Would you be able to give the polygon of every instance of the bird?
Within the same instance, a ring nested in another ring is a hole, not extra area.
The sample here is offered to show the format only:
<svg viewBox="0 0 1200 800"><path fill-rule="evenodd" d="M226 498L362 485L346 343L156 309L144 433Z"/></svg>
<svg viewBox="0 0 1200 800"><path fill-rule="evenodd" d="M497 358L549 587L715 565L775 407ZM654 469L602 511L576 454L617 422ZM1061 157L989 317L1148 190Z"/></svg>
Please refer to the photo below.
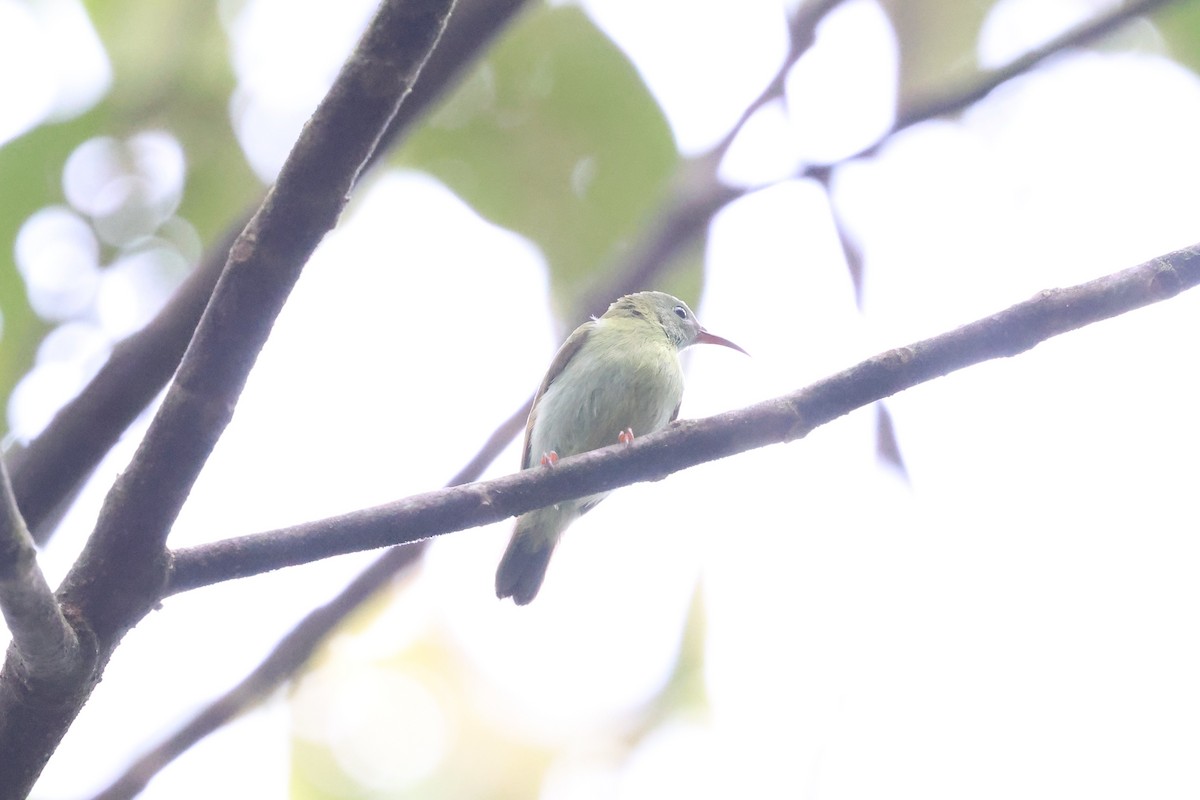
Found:
<svg viewBox="0 0 1200 800"><path fill-rule="evenodd" d="M619 297L601 317L591 319L575 329L557 351L533 400L525 431L521 468L551 467L560 459L615 443L632 443L634 436L655 432L676 419L685 385L678 353L693 344L715 344L747 352L729 340L708 332L683 300L661 291L645 291ZM607 496L605 492L527 512L519 517L496 573L496 595L502 600L510 596L517 605L526 605L534 599L542 585L553 550L567 527Z"/></svg>

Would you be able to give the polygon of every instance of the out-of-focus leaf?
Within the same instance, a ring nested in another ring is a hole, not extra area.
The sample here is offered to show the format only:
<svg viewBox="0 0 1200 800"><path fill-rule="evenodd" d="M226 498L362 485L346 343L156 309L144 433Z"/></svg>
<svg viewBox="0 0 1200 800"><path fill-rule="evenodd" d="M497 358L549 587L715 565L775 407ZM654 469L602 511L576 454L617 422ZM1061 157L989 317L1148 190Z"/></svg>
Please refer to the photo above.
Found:
<svg viewBox="0 0 1200 800"><path fill-rule="evenodd" d="M939 87L958 86L970 81L978 72L977 43L980 27L992 4L988 2L963 2L959 0L883 0L882 4L896 33L900 52L899 103L901 108L907 107L937 91Z"/></svg>
<svg viewBox="0 0 1200 800"><path fill-rule="evenodd" d="M164 129L182 143L188 168L184 196L178 212L196 228L202 242L212 242L262 189L246 164L229 122L228 102L234 83L215 3L141 3L130 0L104 0L85 4L109 56L114 75L111 91L90 111L69 121L42 125L0 148L0 186L4 187L5 202L0 205L0 310L4 315L4 328L0 343L0 398L8 397L17 380L29 369L36 347L49 327L32 313L13 259L13 244L18 229L33 212L47 205L63 203L62 170L68 156L79 145L96 136L122 137L149 129Z"/></svg>
<svg viewBox="0 0 1200 800"><path fill-rule="evenodd" d="M0 398L6 399L21 376L28 370L37 347L49 326L34 313L29 304L25 283L17 272L14 255L14 244L19 227L34 211L48 204L62 202L61 167L72 149L100 124L105 112L98 110L66 123L44 126L0 148L0 185L3 189L4 202L0 204L0 311L3 315L3 329L0 333ZM6 428L4 404L0 402L0 429Z"/></svg>
<svg viewBox="0 0 1200 800"><path fill-rule="evenodd" d="M565 308L642 226L661 202L679 159L665 118L627 57L575 7L538 8L520 20L464 83L396 155L396 164L428 171L448 185L485 217L528 237L541 247L550 265L552 289L561 308Z"/></svg>
<svg viewBox="0 0 1200 800"><path fill-rule="evenodd" d="M179 213L196 227L202 241L211 242L261 192L261 185L249 168L234 135L227 108L234 85L225 32L221 26L216 3L140 3L133 0L93 0L86 5L108 52L114 68L114 87L105 104L112 109L109 129L101 132L122 135L150 128L161 128L173 134L182 143L188 163L187 186Z"/></svg>
<svg viewBox="0 0 1200 800"><path fill-rule="evenodd" d="M909 478L906 467L896 434L894 422L889 410L883 402L878 402L876 406L876 453L880 462L891 467L907 482Z"/></svg>
<svg viewBox="0 0 1200 800"><path fill-rule="evenodd" d="M496 726L493 711L474 702L472 685L478 678L469 673L459 651L437 635L422 639L369 665L356 665L326 657L316 669L334 671L325 678L335 693L316 692L310 697L302 683L293 697L296 719L308 719L308 731L298 730L293 739L290 795L308 800L351 797L443 798L535 797L543 776L554 756L553 751ZM397 680L401 691L384 691L370 699L371 706L360 705L363 676L387 686ZM319 724L326 714L340 722L324 741L312 738L313 719ZM432 754L411 754L414 738L423 745L445 745L430 764L419 763ZM421 698L415 720L412 708L405 706L415 697L402 688L416 689L416 697ZM394 786L363 785L371 772ZM359 775L348 761L359 764ZM319 672L309 678L321 681ZM409 769L421 774L403 775ZM369 748L356 744L371 741Z"/></svg>
<svg viewBox="0 0 1200 800"><path fill-rule="evenodd" d="M693 594L692 602L685 621L679 652L671 676L656 697L647 705L637 738L642 739L667 721L698 712L704 712L708 707L709 701L705 679L705 663L707 624L702 586L698 583Z"/></svg>
<svg viewBox="0 0 1200 800"><path fill-rule="evenodd" d="M1192 2L1171 4L1155 16L1156 25L1169 46L1173 59L1195 71L1200 72L1200 4Z"/></svg>

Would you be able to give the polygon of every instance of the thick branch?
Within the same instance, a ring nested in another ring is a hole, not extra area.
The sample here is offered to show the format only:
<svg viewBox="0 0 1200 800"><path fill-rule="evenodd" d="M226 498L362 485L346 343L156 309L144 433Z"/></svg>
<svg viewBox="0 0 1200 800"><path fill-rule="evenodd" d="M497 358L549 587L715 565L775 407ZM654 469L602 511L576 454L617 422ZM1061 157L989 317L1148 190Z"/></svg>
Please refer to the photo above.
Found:
<svg viewBox="0 0 1200 800"><path fill-rule="evenodd" d="M75 680L90 669L91 661L64 614L38 565L35 547L18 509L5 463L0 459L0 590L0 610L12 635L9 657L22 684L38 684L52 689Z"/></svg>
<svg viewBox="0 0 1200 800"><path fill-rule="evenodd" d="M1049 338L1173 296L1200 283L1200 244L1121 272L1066 289L1046 290L1025 302L942 335L885 352L797 392L706 419L677 422L666 430L639 438L633 445L610 447L562 460L552 469L531 469L495 480L416 495L400 501L336 517L175 551L167 591L168 595L223 581L356 551L411 542L461 529L487 524L540 507L644 481L659 480L672 472L767 445L792 441L849 412L926 381L981 361L1016 355Z"/></svg>
<svg viewBox="0 0 1200 800"><path fill-rule="evenodd" d="M22 706L14 692L0 688L0 764L0 796L24 796L79 709L123 634L155 605L166 577L166 536L202 465L227 423L255 358L309 255L336 221L361 171L442 32L454 0L395 0L382 5L332 87L304 129L264 204L232 247L227 264L175 378L128 470L120 477L106 499L98 524L60 591L63 602L95 634L100 653L95 670L77 684L78 693L33 691ZM10 687L16 680L9 659L4 675Z"/></svg>

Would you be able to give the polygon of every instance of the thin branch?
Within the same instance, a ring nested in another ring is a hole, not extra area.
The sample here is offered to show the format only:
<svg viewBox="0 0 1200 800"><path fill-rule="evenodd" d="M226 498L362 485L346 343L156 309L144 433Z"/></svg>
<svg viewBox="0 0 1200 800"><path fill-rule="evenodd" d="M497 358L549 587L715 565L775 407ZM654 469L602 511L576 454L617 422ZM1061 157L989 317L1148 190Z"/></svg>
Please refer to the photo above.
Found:
<svg viewBox="0 0 1200 800"><path fill-rule="evenodd" d="M807 164L794 177L812 179L822 184L827 195L831 195L830 183L835 170L846 163L873 156L898 133L921 122L960 112L984 98L1000 86L1032 70L1046 60L1070 48L1083 46L1095 42L1135 18L1152 12L1177 0L1138 0L1100 15L1069 30L997 69L986 72L969 83L899 109L891 126L874 143L851 155L827 164ZM861 309L864 275L862 253L834 207L834 221L855 292L856 303ZM747 193L763 187L753 187Z"/></svg>
<svg viewBox="0 0 1200 800"><path fill-rule="evenodd" d="M15 447L9 455L14 490L36 543L44 545L85 480L132 422L160 392L176 370L236 239L251 218L252 208L241 214L149 324L117 345L104 365L80 393L59 411L49 425L24 447ZM421 79L392 120L367 166L376 166L384 152L400 141L448 89L456 85L461 74L522 8L527 0L459 0L440 43L422 70Z"/></svg>
<svg viewBox="0 0 1200 800"><path fill-rule="evenodd" d="M772 78L760 93L744 110L726 136L706 152L684 161L675 176L673 191L633 248L623 256L620 266L611 272L620 276L616 282L592 293L585 307L589 313L600 314L614 297L652 287L650 279L678 254L706 233L710 220L729 203L748 194L750 190L725 185L717 177L719 165L741 131L757 110L783 96L786 78L796 63L814 44L816 29L824 18L845 0L818 0L803 7L789 23L789 49Z"/></svg>
<svg viewBox="0 0 1200 800"><path fill-rule="evenodd" d="M845 0L813 0L800 8L789 23L789 50L776 72L758 96L743 110L734 126L708 154L721 156L728 151L740 131L754 114L766 105L784 96L787 77L793 67L815 42L816 30L825 17Z"/></svg>
<svg viewBox="0 0 1200 800"><path fill-rule="evenodd" d="M1135 0L1096 17L1069 30L997 69L984 73L981 78L962 88L916 103L905 109L901 109L889 130L879 141L848 159L853 160L874 154L883 143L899 132L921 122L959 112L981 100L1001 85L1030 71L1049 58L1073 47L1081 47L1095 42L1137 17L1146 15L1178 0Z"/></svg>
<svg viewBox="0 0 1200 800"><path fill-rule="evenodd" d="M332 87L304 129L263 205L230 250L230 257L173 382L131 464L110 490L94 532L60 590L60 598L96 636L99 652L95 670L78 682L75 692L34 692L21 707L9 658L4 668L9 688L0 684L0 764L0 796L25 796L84 701L124 633L151 609L160 595L167 572L166 536L198 473L229 419L255 358L311 252L337 220L360 173L440 36L454 0L396 0L383 3Z"/></svg>
<svg viewBox="0 0 1200 800"><path fill-rule="evenodd" d="M37 683L50 688L69 683L90 670L93 654L83 647L63 612L38 565L35 547L17 505L6 464L0 459L0 588L0 610L12 635L10 657L23 683Z"/></svg>
<svg viewBox="0 0 1200 800"><path fill-rule="evenodd" d="M415 541L461 529L492 523L540 507L610 490L636 482L658 480L680 470L771 444L790 442L851 411L921 383L982 361L1019 354L1050 337L1172 297L1200 283L1200 247L1200 243L1124 271L1069 288L1045 290L1027 301L944 334L885 352L797 392L705 419L677 422L665 430L642 437L629 446L615 446L564 459L552 469L531 469L491 481L435 491L345 515L174 551L167 594L342 554Z"/></svg>
<svg viewBox="0 0 1200 800"><path fill-rule="evenodd" d="M819 0L801 8L789 25L791 37L788 53L762 92L749 104L727 135L711 149L681 164L674 191L635 247L625 256L619 273L626 277L607 297L595 292L588 312L599 313L614 296L649 287L647 276L661 263L672 259L706 232L709 221L724 207L765 187L729 187L716 177L722 159L749 119L762 107L784 97L785 79L795 64L814 43L817 26L843 0ZM817 179L827 183L832 171L842 164L873 155L895 134L922 121L960 111L988 95L1000 85L1027 72L1062 50L1094 42L1134 18L1180 0L1140 0L1104 15L1071 30L997 70L985 74L978 82L952 90L900 112L890 129L869 147L836 163L806 165L796 177ZM861 276L854 276L856 288L861 284ZM847 238L839 223L839 234Z"/></svg>

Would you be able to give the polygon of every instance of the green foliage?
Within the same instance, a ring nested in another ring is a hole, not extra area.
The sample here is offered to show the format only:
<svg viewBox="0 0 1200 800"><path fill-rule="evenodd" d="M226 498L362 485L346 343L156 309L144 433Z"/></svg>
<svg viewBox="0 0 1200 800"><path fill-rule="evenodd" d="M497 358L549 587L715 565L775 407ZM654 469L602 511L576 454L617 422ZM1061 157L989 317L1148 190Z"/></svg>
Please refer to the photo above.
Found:
<svg viewBox="0 0 1200 800"><path fill-rule="evenodd" d="M624 243L634 236L664 196L680 160L664 116L627 57L576 7L538 8L522 18L460 87L396 155L397 164L424 170L440 179L489 220L525 235L541 248L550 266L552 291L559 306L566 309Z"/></svg>
<svg viewBox="0 0 1200 800"><path fill-rule="evenodd" d="M296 718L303 720L292 739L290 796L299 800L378 797L401 798L495 798L536 795L541 778L556 753L497 724L493 708L479 702L472 683L477 680L459 651L435 633L370 663L344 658L329 650L311 679L332 688L313 692L302 682L292 700ZM417 687L418 697L429 701L410 705L413 695L388 690L390 675L400 687ZM363 683L381 691L363 702ZM390 761L363 751L393 752Z"/></svg>
<svg viewBox="0 0 1200 800"><path fill-rule="evenodd" d="M114 69L114 89L104 104L112 109L112 119L103 133L122 135L149 128L165 129L181 141L188 161L187 188L179 214L195 226L203 242L212 242L257 196L261 187L250 171L234 137L229 114L229 102L235 84L227 50L227 39L213 3L146 3L105 1L88 3L89 13L108 50Z"/></svg>
<svg viewBox="0 0 1200 800"><path fill-rule="evenodd" d="M1155 18L1156 26L1170 47L1172 57L1181 64L1200 73L1200 3L1190 3L1176 3L1168 6Z"/></svg>
<svg viewBox="0 0 1200 800"><path fill-rule="evenodd" d="M965 2L941 0L884 0L883 6L895 31L900 48L899 101L902 108L920 101L936 90L944 91L945 87L965 84L978 72L977 41L980 28L991 7L991 3Z"/></svg>
<svg viewBox="0 0 1200 800"><path fill-rule="evenodd" d="M0 204L0 240L5 246L0 248L0 311L3 315L3 328L0 332L0 397L7 398L20 377L28 370L37 347L49 326L34 313L29 304L24 282L17 271L14 256L14 244L19 227L33 212L46 205L63 202L61 183L61 167L75 146L104 128L105 109L99 108L68 123L43 126L17 140L0 147L0 185L5 187L4 202Z"/></svg>
<svg viewBox="0 0 1200 800"><path fill-rule="evenodd" d="M44 124L0 148L0 185L5 186L5 202L0 205L0 256L0 309L5 319L0 344L0 397L8 397L15 383L30 368L37 346L49 327L29 306L24 284L15 268L12 245L22 224L32 213L48 205L63 204L62 169L69 155L82 143L99 136L123 137L145 130L165 130L183 145L188 171L184 196L178 213L196 227L202 242L211 242L251 203L260 190L234 138L227 108L235 84L226 49L226 38L213 3L144 4L125 0L86 3L87 9L104 45L113 70L113 85L103 99L86 113L68 121Z"/></svg>

